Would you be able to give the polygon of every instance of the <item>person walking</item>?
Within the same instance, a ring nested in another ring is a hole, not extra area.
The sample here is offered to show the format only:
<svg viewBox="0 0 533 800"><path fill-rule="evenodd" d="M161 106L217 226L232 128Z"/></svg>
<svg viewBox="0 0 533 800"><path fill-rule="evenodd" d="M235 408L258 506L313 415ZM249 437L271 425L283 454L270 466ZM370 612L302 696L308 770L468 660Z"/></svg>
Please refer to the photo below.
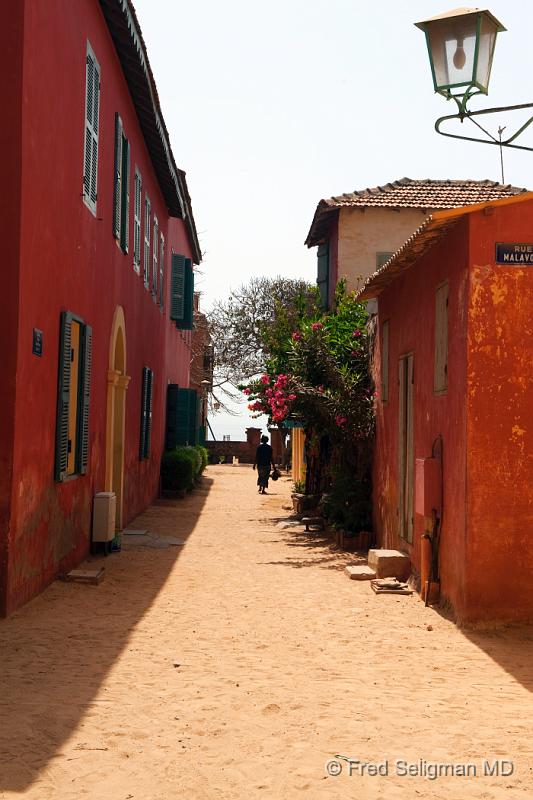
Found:
<svg viewBox="0 0 533 800"><path fill-rule="evenodd" d="M268 437L264 435L261 438L261 442L256 451L255 460L253 464L254 471L257 465L258 478L257 479L258 491L264 495L268 486L268 482L270 474L270 466L275 470L275 465L273 459L273 449L268 443Z"/></svg>

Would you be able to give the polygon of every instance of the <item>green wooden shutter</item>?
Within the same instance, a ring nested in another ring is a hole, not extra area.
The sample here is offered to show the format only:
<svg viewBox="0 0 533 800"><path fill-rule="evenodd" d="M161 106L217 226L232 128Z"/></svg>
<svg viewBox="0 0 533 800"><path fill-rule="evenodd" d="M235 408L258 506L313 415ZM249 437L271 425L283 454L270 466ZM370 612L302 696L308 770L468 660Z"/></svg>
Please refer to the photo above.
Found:
<svg viewBox="0 0 533 800"><path fill-rule="evenodd" d="M205 447L206 443L206 426L202 424L199 428L199 442L198 442L201 446Z"/></svg>
<svg viewBox="0 0 533 800"><path fill-rule="evenodd" d="M317 284L319 288L322 309L327 309L329 305L329 244L324 244L319 246L317 252Z"/></svg>
<svg viewBox="0 0 533 800"><path fill-rule="evenodd" d="M87 325L82 326L83 344L82 352L80 362L82 366L79 396L79 441L78 445L79 461L79 472L84 475L87 471L89 456L89 420L90 392L92 361L92 328Z"/></svg>
<svg viewBox="0 0 533 800"><path fill-rule="evenodd" d="M144 448L145 458L149 458L151 451L151 441L152 419L153 397L153 371L149 368L147 375L147 390L146 413L145 447Z"/></svg>
<svg viewBox="0 0 533 800"><path fill-rule="evenodd" d="M63 481L67 474L69 449L69 416L70 394L71 358L71 335L72 315L68 312L62 312L61 317L59 351L59 365L56 434L55 469L55 481Z"/></svg>
<svg viewBox="0 0 533 800"><path fill-rule="evenodd" d="M92 135L94 108L94 61L91 54L87 53L86 62L86 112L85 135L84 160L84 174L83 179L84 195L90 199L91 176L92 154Z"/></svg>
<svg viewBox="0 0 533 800"><path fill-rule="evenodd" d="M130 195L129 186L130 164L130 148L129 141L122 135L122 163L121 180L122 186L121 209L120 232L120 243L122 251L127 253L129 249L129 215Z"/></svg>
<svg viewBox="0 0 533 800"><path fill-rule="evenodd" d="M115 115L115 142L114 165L114 193L113 216L113 234L115 238L120 239L121 231L121 217L122 195L122 168L123 162L122 145L123 141L122 128L122 122L118 112Z"/></svg>
<svg viewBox="0 0 533 800"><path fill-rule="evenodd" d="M151 205L148 196L145 196L144 230L144 284L145 288L149 288L150 262L150 247L151 225Z"/></svg>
<svg viewBox="0 0 533 800"><path fill-rule="evenodd" d="M176 322L178 328L186 330L192 330L193 326L194 296L194 275L191 258L185 258L185 268L184 273L185 277L184 284L184 298L183 315L182 319Z"/></svg>
<svg viewBox="0 0 533 800"><path fill-rule="evenodd" d="M100 71L92 50L88 47L86 59L86 90L85 123L84 159L83 182L83 194L85 201L94 213L96 212L97 188L98 142L99 112L100 84Z"/></svg>
<svg viewBox="0 0 533 800"><path fill-rule="evenodd" d="M159 292L159 304L162 311L164 307L164 290L165 268L165 240L162 232L160 235L160 250L159 257L160 269Z"/></svg>
<svg viewBox="0 0 533 800"><path fill-rule="evenodd" d="M171 279L170 302L170 319L174 320L177 324L183 321L184 317L185 291L185 265L186 260L183 255L172 253L171 262Z"/></svg>
<svg viewBox="0 0 533 800"><path fill-rule="evenodd" d="M141 401L140 439L139 450L139 458L142 459L146 458L145 450L146 440L147 420L148 396L148 375L149 371L148 367L143 367L142 374Z"/></svg>
<svg viewBox="0 0 533 800"><path fill-rule="evenodd" d="M177 402L176 427L176 443L179 445L184 445L189 444L190 420L190 413L191 395L189 389L179 389L178 393Z"/></svg>
<svg viewBox="0 0 533 800"><path fill-rule="evenodd" d="M179 386L176 384L169 384L167 387L166 425L165 440L165 450L174 450L178 443L177 438L178 414L178 402Z"/></svg>
<svg viewBox="0 0 533 800"><path fill-rule="evenodd" d="M97 198L97 170L98 164L99 124L99 109L100 87L100 72L98 66L95 61L94 68L94 84L93 107L93 130L92 153L91 175L90 198L96 209Z"/></svg>
<svg viewBox="0 0 533 800"><path fill-rule="evenodd" d="M142 185L142 179L140 174L137 169L135 172L134 201L134 250L133 259L134 267L139 273L141 259L140 255L141 249L141 207Z"/></svg>
<svg viewBox="0 0 533 800"><path fill-rule="evenodd" d="M189 389L189 414L188 437L188 443L193 446L198 444L199 422L199 399L196 390L192 389Z"/></svg>
<svg viewBox="0 0 533 800"><path fill-rule="evenodd" d="M153 237L153 241L152 252L153 256L152 261L152 285L151 289L154 300L157 298L157 290L159 274L158 256L159 240L159 226L157 217L154 214Z"/></svg>

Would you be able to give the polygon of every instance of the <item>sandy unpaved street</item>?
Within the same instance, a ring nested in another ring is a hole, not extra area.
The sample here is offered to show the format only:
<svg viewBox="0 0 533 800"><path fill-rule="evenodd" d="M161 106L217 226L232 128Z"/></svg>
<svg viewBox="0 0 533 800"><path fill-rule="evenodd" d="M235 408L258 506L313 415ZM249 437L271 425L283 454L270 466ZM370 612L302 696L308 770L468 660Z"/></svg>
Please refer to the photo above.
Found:
<svg viewBox="0 0 533 800"><path fill-rule="evenodd" d="M277 527L292 486L286 477L271 486L272 495L257 496L250 467L209 467L202 488L183 501L160 501L130 526L186 539L185 546L165 549L130 548L105 560L106 578L98 587L55 582L46 592L0 625L1 669L0 798L138 800L283 798L448 799L533 798L533 631L525 629L465 633L414 597L375 596L368 585L349 581L342 568L355 557L338 552L329 541ZM479 776L430 779L396 775L396 760L476 765ZM336 753L388 766L389 776L346 775L327 777L324 766ZM482 759L512 759L515 774L501 778L482 776Z"/></svg>

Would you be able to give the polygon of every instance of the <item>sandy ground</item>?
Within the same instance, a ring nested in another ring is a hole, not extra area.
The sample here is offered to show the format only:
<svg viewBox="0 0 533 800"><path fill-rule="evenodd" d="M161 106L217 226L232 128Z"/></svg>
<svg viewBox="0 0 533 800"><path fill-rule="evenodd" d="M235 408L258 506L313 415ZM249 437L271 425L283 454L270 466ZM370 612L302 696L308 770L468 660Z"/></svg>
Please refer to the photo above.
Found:
<svg viewBox="0 0 533 800"><path fill-rule="evenodd" d="M165 549L134 547L105 559L106 578L98 587L58 583L0 625L0 798L135 800L293 798L447 799L486 798L533 798L532 718L533 631L522 629L464 633L433 609L426 609L417 597L375 596L368 585L350 581L342 570L355 556L338 552L328 539L279 528L292 485L287 478L271 485L272 495L257 496L250 467L209 467L203 487L183 501L160 501L130 526L185 539L185 546ZM433 763L474 764L478 777L410 777L397 775L396 759L431 772ZM337 754L378 764L389 776L349 775L347 761L340 776L327 776L324 764ZM482 759L514 761L514 773L508 777L483 776Z"/></svg>

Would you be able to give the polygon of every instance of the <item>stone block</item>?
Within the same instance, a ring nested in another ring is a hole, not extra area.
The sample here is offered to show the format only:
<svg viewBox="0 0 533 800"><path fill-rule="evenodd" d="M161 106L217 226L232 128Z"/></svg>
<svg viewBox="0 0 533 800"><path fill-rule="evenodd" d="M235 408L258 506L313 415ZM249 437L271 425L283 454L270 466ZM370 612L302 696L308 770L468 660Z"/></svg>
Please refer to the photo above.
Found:
<svg viewBox="0 0 533 800"><path fill-rule="evenodd" d="M373 580L376 576L375 571L369 567L365 565L359 565L357 566L349 566L345 568L346 572L350 578L350 579L362 581L367 580Z"/></svg>
<svg viewBox="0 0 533 800"><path fill-rule="evenodd" d="M406 580L409 576L411 572L411 565L409 557L405 554L397 550L377 549L371 549L368 553L368 565L375 571L377 578L395 577L401 580Z"/></svg>

